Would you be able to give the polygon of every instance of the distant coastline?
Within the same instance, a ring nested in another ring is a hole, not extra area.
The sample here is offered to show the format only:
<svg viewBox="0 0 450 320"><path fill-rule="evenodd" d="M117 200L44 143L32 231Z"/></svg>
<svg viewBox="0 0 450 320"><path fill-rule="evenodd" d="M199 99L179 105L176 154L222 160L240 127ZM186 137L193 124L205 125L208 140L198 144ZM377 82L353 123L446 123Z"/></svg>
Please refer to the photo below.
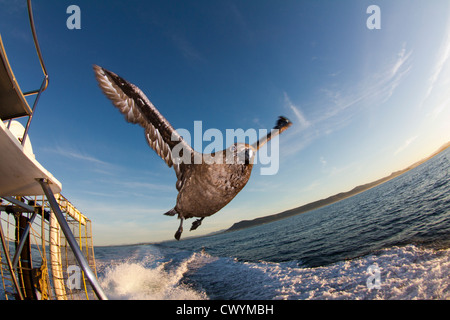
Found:
<svg viewBox="0 0 450 320"><path fill-rule="evenodd" d="M280 213L258 218L251 220L244 220L234 224L223 232L229 232L264 224L287 218L292 216L304 213L329 205L342 200L348 198L382 184L407 172L410 170L415 168L429 160L450 147L450 141L449 141L428 157L417 162L404 169L392 173L388 176L366 184L358 186L347 192L342 192L324 199L320 200L292 209Z"/></svg>

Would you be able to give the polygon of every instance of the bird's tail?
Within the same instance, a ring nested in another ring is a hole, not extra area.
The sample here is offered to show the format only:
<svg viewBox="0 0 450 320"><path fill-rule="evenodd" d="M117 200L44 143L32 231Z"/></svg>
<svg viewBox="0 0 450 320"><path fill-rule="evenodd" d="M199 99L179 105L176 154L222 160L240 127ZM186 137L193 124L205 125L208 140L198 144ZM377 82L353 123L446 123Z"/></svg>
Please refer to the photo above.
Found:
<svg viewBox="0 0 450 320"><path fill-rule="evenodd" d="M172 209L165 213L163 214L169 216L173 216L178 215L178 214L175 209L176 208L172 208Z"/></svg>

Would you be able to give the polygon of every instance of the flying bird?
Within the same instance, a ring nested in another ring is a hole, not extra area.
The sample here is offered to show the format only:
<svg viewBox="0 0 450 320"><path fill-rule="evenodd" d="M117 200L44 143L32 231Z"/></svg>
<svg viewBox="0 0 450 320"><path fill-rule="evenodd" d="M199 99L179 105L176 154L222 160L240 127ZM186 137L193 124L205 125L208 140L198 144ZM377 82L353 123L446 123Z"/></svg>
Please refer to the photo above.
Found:
<svg viewBox="0 0 450 320"><path fill-rule="evenodd" d="M96 78L102 91L120 111L128 122L142 126L145 132L146 139L149 145L166 163L169 167L173 167L177 176L176 188L178 192L176 206L164 214L178 217L181 221L174 238L179 240L183 231L183 220L195 217L200 218L192 223L191 231L197 229L201 224L204 218L213 215L225 206L244 188L250 177L253 166L254 156L259 148L292 125L289 119L280 116L273 130L260 140L251 145L243 143L235 143L227 149L207 155L194 150L159 112L140 89L114 73L96 65L93 66ZM175 149L182 152L176 154Z"/></svg>

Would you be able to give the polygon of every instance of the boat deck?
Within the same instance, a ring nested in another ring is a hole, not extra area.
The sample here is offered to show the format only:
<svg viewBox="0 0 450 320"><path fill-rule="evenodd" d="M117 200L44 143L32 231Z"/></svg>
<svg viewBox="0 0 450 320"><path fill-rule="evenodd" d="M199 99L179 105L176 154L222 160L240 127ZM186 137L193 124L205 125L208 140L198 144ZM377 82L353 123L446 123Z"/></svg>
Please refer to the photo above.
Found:
<svg viewBox="0 0 450 320"><path fill-rule="evenodd" d="M12 133L2 121L0 122L0 196L27 196L42 195L43 191L37 179L45 179L49 181L53 193L60 193L62 189L61 183L37 161L32 153L31 148L27 148L21 145L19 138Z"/></svg>

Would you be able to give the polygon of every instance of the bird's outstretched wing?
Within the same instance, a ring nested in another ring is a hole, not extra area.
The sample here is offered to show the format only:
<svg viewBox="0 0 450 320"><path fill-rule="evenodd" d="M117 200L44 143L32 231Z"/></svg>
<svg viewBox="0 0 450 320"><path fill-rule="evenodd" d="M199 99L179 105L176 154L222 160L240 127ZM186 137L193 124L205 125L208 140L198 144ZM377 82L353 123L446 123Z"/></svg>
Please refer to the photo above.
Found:
<svg viewBox="0 0 450 320"><path fill-rule="evenodd" d="M194 151L183 139L170 124L160 113L138 87L128 82L114 73L96 65L93 66L96 78L102 91L106 95L125 117L128 122L138 124L144 128L147 141L150 146L166 163L170 167L174 167L178 179L177 188L179 188L179 183L182 179L183 164L174 164L172 157L172 149L180 143L184 144L182 150L189 151L192 156Z"/></svg>

